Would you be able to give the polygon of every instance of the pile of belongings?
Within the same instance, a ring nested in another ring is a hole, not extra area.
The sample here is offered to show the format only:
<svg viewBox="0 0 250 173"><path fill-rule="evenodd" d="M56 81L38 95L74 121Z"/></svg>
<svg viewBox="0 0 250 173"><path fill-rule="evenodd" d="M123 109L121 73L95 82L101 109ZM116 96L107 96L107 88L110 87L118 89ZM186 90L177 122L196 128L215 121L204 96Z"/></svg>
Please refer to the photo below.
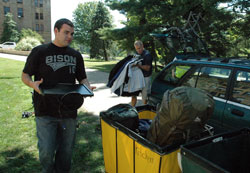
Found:
<svg viewBox="0 0 250 173"><path fill-rule="evenodd" d="M117 63L110 72L107 86L111 88L111 93L114 93L119 96L126 96L137 95L145 86L145 82L143 74L141 70L136 65L136 64L140 64L142 60L141 56L137 55L130 55L128 56Z"/></svg>
<svg viewBox="0 0 250 173"><path fill-rule="evenodd" d="M160 146L163 146L175 143L180 143L187 142L194 137L200 134L204 128L207 121L211 116L213 112L214 106L214 101L212 95L202 90L197 88L185 87L178 87L170 91L171 90L167 90L164 94L161 104L156 116L153 120L147 133L147 139L152 142Z"/></svg>

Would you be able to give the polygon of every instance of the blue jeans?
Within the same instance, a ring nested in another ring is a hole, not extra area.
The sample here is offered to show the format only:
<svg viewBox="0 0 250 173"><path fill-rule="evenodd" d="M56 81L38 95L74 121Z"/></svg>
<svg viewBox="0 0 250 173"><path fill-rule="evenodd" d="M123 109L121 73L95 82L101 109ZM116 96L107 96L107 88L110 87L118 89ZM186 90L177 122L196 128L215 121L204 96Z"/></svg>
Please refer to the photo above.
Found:
<svg viewBox="0 0 250 173"><path fill-rule="evenodd" d="M66 173L70 172L72 155L73 148L75 140L76 130L76 119L62 119L46 116L44 117L36 117L36 125L38 141L39 157L40 162L42 166L43 173L51 173L55 172L59 173Z"/></svg>

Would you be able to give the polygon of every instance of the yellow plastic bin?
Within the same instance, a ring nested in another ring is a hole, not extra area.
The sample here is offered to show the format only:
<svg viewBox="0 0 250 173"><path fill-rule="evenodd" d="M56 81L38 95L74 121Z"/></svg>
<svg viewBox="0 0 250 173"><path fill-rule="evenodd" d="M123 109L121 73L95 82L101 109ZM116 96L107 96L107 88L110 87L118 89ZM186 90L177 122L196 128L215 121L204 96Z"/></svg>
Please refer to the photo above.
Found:
<svg viewBox="0 0 250 173"><path fill-rule="evenodd" d="M102 133L102 140L103 150L105 169L106 173L177 173L181 172L178 162L177 157L178 153L180 153L180 144L171 145L163 147L161 147L149 141L141 136L137 133L127 128L121 124L105 117L101 111L100 117ZM156 115L155 107L147 105L136 107L138 113L139 119L153 119Z"/></svg>
<svg viewBox="0 0 250 173"><path fill-rule="evenodd" d="M105 167L105 171L108 173L152 173L181 172L177 162L177 153L180 152L179 146L167 146L162 148L150 142L146 139L142 137L135 132L125 127L119 123L115 121L106 118L100 114L101 119L102 137L103 151ZM137 108L139 115L139 119L153 119L156 115L154 107L147 105L138 107Z"/></svg>

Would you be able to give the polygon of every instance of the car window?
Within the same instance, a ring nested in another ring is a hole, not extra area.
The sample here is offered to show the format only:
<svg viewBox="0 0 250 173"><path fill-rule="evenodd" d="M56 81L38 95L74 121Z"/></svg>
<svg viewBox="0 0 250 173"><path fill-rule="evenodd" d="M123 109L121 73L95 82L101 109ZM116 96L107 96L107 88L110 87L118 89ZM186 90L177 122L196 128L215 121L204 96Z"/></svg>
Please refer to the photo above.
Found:
<svg viewBox="0 0 250 173"><path fill-rule="evenodd" d="M231 71L232 70L228 69L213 67L204 67L197 69L195 72L186 79L184 81L183 85L185 86L196 87L204 90L208 92L214 96L222 98L225 98L226 94L226 91L229 75L230 77Z"/></svg>
<svg viewBox="0 0 250 173"><path fill-rule="evenodd" d="M175 64L171 66L167 69L166 69L161 78L163 80L166 82L174 84L177 84L178 82L191 67L192 66L186 65L181 65Z"/></svg>
<svg viewBox="0 0 250 173"><path fill-rule="evenodd" d="M184 81L182 85L184 86L195 87L196 85L197 78L200 70L200 68L196 69L194 73L188 76Z"/></svg>
<svg viewBox="0 0 250 173"><path fill-rule="evenodd" d="M237 71L236 75L236 79L233 91L233 96L232 94L233 100L233 101L250 106L250 72L242 71Z"/></svg>

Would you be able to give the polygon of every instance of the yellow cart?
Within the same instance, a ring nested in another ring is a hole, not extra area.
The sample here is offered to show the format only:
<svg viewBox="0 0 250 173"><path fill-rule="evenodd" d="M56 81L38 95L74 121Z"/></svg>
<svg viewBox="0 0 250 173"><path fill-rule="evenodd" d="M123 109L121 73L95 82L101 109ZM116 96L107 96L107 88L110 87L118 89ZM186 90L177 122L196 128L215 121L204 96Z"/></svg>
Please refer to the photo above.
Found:
<svg viewBox="0 0 250 173"><path fill-rule="evenodd" d="M180 151L180 145L171 145L163 147L158 146L144 138L137 133L127 128L121 124L108 118L103 115L103 112L101 112L100 117L102 133L102 140L105 169L106 173L177 173L181 172L178 162L177 156ZM135 107L137 108L139 119L153 119L156 114L155 108L149 105L143 106Z"/></svg>

